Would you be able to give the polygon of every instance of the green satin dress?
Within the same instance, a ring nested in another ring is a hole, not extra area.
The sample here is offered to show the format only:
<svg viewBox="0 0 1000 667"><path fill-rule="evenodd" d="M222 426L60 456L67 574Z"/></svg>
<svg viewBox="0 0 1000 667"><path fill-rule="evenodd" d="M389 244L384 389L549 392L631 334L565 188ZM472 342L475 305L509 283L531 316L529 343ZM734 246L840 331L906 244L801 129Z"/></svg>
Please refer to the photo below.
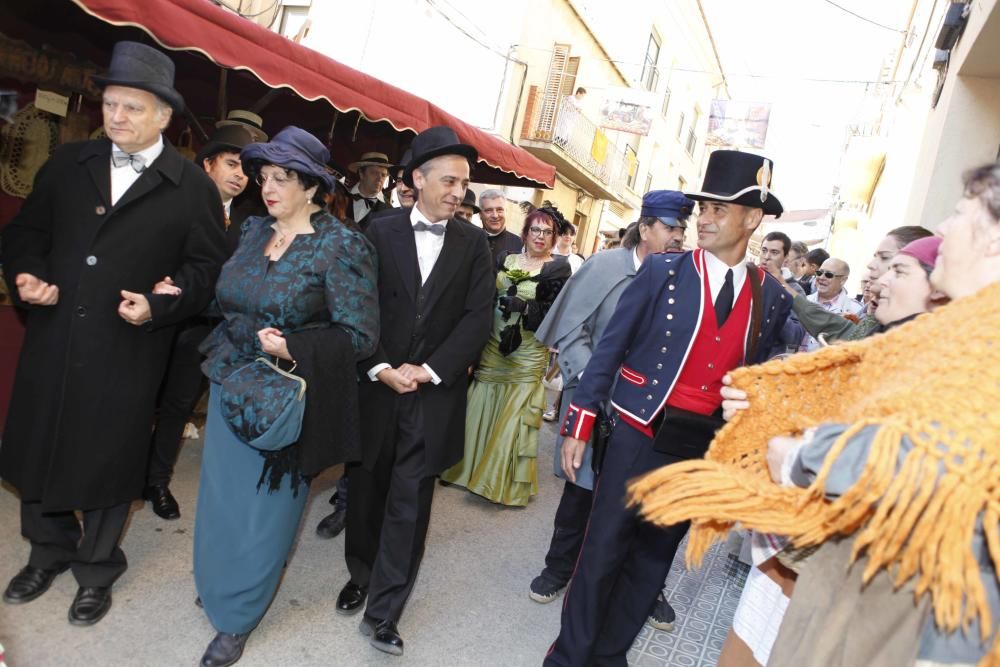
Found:
<svg viewBox="0 0 1000 667"><path fill-rule="evenodd" d="M508 255L497 277L497 293L505 296L513 285L519 298L532 303L530 314L526 312L519 323L521 344L506 357L500 351L501 334L505 328L518 321L516 312L506 321L498 306L494 308L494 322L490 338L481 355L480 362L468 391L464 459L441 475L443 481L461 486L496 503L512 506L525 506L538 490L536 463L539 431L545 406L545 393L542 382L548 359L548 348L535 338L533 331L569 274L568 264L551 262L532 272L516 271L517 256ZM513 269L515 280L508 274Z"/></svg>

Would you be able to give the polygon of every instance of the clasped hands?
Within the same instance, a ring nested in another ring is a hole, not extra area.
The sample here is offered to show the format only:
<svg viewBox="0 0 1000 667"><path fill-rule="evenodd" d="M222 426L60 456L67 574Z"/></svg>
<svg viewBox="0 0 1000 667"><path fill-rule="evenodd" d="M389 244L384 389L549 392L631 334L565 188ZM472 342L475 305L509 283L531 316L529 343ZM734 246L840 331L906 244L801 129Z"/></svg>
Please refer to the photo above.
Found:
<svg viewBox="0 0 1000 667"><path fill-rule="evenodd" d="M59 299L59 289L57 285L51 284L29 273L20 273L14 278L20 300L28 304L42 306L53 306L57 304ZM139 325L146 323L151 319L151 311L147 298L141 294L122 289L120 293L122 300L118 308L119 315L130 324ZM180 294L179 288L174 288Z"/></svg>
<svg viewBox="0 0 1000 667"><path fill-rule="evenodd" d="M385 368L376 375L377 379L398 393L403 394L415 391L421 383L432 382L432 375L422 366L405 363L396 368Z"/></svg>

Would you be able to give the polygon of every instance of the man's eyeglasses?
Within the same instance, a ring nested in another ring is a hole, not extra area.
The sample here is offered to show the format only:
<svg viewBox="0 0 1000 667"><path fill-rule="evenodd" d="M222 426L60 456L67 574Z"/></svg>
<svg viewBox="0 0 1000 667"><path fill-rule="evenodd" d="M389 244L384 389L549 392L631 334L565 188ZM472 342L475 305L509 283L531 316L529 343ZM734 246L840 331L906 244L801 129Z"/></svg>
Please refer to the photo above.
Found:
<svg viewBox="0 0 1000 667"><path fill-rule="evenodd" d="M269 180L279 187L285 186L286 185L297 178L295 174L289 175L284 175L274 174L270 175L258 173L255 179L256 183L260 186L264 186L267 182Z"/></svg>
<svg viewBox="0 0 1000 667"><path fill-rule="evenodd" d="M530 235L546 238L552 235L553 231L549 229L537 227L530 227L528 231Z"/></svg>
<svg viewBox="0 0 1000 667"><path fill-rule="evenodd" d="M824 277L828 279L838 278L840 277L844 277L844 274L836 274L831 271L819 270L814 274L818 277Z"/></svg>

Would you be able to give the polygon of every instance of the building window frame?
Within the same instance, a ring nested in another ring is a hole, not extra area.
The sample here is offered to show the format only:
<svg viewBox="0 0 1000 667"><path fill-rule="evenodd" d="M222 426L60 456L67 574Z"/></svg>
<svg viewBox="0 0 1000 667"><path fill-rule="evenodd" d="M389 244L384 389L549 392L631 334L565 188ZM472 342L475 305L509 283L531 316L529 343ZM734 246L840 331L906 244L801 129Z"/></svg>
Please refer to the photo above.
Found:
<svg viewBox="0 0 1000 667"><path fill-rule="evenodd" d="M661 48L661 42L655 32L651 31L644 58L642 72L640 78L641 83L644 88L649 91L655 91L658 83L658 64Z"/></svg>

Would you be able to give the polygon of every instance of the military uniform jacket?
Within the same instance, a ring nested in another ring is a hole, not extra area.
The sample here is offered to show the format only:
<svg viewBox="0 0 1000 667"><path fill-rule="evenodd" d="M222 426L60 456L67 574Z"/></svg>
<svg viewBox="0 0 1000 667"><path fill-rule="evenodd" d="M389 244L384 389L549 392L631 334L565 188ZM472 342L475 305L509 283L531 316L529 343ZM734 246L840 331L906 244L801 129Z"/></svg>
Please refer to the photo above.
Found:
<svg viewBox="0 0 1000 667"><path fill-rule="evenodd" d="M587 440L599 407L610 396L612 406L641 424L648 425L663 408L681 372L699 328L706 300L712 298L705 288L698 249L680 254L655 254L647 257L633 281L623 292L611 321L585 369L562 427L562 434ZM755 353L751 363L765 361L778 336L790 310L792 300L778 282L764 271L762 275L761 303L751 303L751 309L760 308L760 330L754 346L747 326L745 351L753 347ZM614 383L623 366L629 368L627 381Z"/></svg>
<svg viewBox="0 0 1000 667"><path fill-rule="evenodd" d="M41 502L45 510L94 509L111 506L139 498L144 483L156 395L166 366L177 323L202 311L213 296L215 281L227 254L222 202L217 188L201 168L184 158L169 144L112 207L110 200L110 141L97 140L61 146L40 170L33 189L17 216L3 228L3 266L15 304L27 310L27 330L20 356L0 456L0 475L18 489L23 500ZM29 273L59 287L58 303L52 306L32 306L18 301L14 281L19 273ZM145 294L152 309L152 321L143 327L129 324L118 315L121 289ZM150 295L153 285L169 274L183 289L181 296Z"/></svg>

